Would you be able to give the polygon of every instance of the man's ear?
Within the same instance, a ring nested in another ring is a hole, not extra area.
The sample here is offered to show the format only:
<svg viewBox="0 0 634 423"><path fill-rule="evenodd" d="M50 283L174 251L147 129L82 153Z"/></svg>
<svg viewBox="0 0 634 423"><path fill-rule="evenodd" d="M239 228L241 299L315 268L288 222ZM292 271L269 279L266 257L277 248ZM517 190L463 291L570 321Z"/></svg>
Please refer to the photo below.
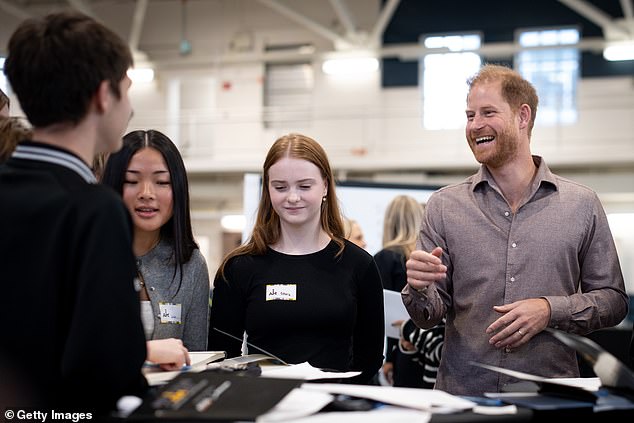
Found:
<svg viewBox="0 0 634 423"><path fill-rule="evenodd" d="M105 80L100 83L100 84L96 93L93 100L97 111L102 113L108 110L110 106L110 102L112 101L112 93L110 89L109 81Z"/></svg>
<svg viewBox="0 0 634 423"><path fill-rule="evenodd" d="M519 114L518 112L520 128L523 129L527 128L530 122L531 117L532 115L532 111L529 105L525 104L522 104L519 109Z"/></svg>

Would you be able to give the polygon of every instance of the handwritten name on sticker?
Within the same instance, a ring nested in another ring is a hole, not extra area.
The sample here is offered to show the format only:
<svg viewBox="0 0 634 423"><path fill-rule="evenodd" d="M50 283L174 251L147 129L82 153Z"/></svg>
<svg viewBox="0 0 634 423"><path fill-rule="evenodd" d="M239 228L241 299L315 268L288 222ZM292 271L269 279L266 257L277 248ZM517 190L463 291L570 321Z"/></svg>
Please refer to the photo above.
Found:
<svg viewBox="0 0 634 423"><path fill-rule="evenodd" d="M161 302L160 301L159 306L161 323L181 324L181 311L182 305L173 303Z"/></svg>
<svg viewBox="0 0 634 423"><path fill-rule="evenodd" d="M297 285L295 284L268 284L266 287L266 301L273 301L277 300L288 301L297 301L297 293L296 295Z"/></svg>

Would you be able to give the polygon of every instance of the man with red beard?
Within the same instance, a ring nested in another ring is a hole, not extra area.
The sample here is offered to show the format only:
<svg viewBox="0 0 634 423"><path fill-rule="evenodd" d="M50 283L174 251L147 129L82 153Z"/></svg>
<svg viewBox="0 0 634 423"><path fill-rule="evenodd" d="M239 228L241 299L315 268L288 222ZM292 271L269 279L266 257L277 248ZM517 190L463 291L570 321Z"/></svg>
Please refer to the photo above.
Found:
<svg viewBox="0 0 634 423"><path fill-rule="evenodd" d="M503 66L486 65L468 82L466 139L480 167L479 171L462 182L442 188L429 198L417 245L407 264L408 283L402 291L403 301L416 324L423 328L433 327L446 316L445 342L435 388L459 395L481 395L485 392L497 392L518 380L471 364L477 362L549 377L580 377L575 350L565 346L544 330L548 327L583 335L595 330L619 324L628 312L628 301L616 249L603 208L595 191L552 173L542 158L531 154L530 140L538 103L536 89L516 72Z"/></svg>

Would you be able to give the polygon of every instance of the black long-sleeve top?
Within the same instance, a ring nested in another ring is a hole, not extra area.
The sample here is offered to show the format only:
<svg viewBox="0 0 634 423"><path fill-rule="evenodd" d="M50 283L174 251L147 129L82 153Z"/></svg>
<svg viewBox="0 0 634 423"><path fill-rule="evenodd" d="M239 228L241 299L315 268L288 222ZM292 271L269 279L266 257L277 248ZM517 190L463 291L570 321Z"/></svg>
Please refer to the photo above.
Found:
<svg viewBox="0 0 634 423"><path fill-rule="evenodd" d="M356 383L366 383L376 374L383 361L384 319L382 287L380 277L372 256L347 240L342 256L335 257L338 247L333 241L321 251L306 255L286 255L270 249L262 256L239 256L230 260L225 269L226 280L216 276L212 302L208 348L216 350L226 350L230 357L241 355L241 343L215 330L216 327L241 339L244 331L248 334L248 342L269 352L289 363L309 362L314 367L345 371L362 371L361 375L348 381ZM254 348L249 348L249 353L262 353Z"/></svg>

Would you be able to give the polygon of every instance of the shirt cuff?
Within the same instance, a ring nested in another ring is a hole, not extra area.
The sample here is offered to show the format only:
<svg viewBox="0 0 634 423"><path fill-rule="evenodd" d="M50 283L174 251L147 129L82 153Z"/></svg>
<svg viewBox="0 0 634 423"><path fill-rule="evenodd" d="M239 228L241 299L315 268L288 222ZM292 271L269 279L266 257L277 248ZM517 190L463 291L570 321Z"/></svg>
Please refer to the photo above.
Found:
<svg viewBox="0 0 634 423"><path fill-rule="evenodd" d="M429 286L427 286L421 289L417 289L408 284L406 284L402 291L403 294L412 294L419 297L426 297Z"/></svg>
<svg viewBox="0 0 634 423"><path fill-rule="evenodd" d="M546 297L539 297L544 299L549 303L550 311L550 320L548 326L552 328L561 330L568 331L570 325L571 313L570 302L568 297L562 296L550 296Z"/></svg>

